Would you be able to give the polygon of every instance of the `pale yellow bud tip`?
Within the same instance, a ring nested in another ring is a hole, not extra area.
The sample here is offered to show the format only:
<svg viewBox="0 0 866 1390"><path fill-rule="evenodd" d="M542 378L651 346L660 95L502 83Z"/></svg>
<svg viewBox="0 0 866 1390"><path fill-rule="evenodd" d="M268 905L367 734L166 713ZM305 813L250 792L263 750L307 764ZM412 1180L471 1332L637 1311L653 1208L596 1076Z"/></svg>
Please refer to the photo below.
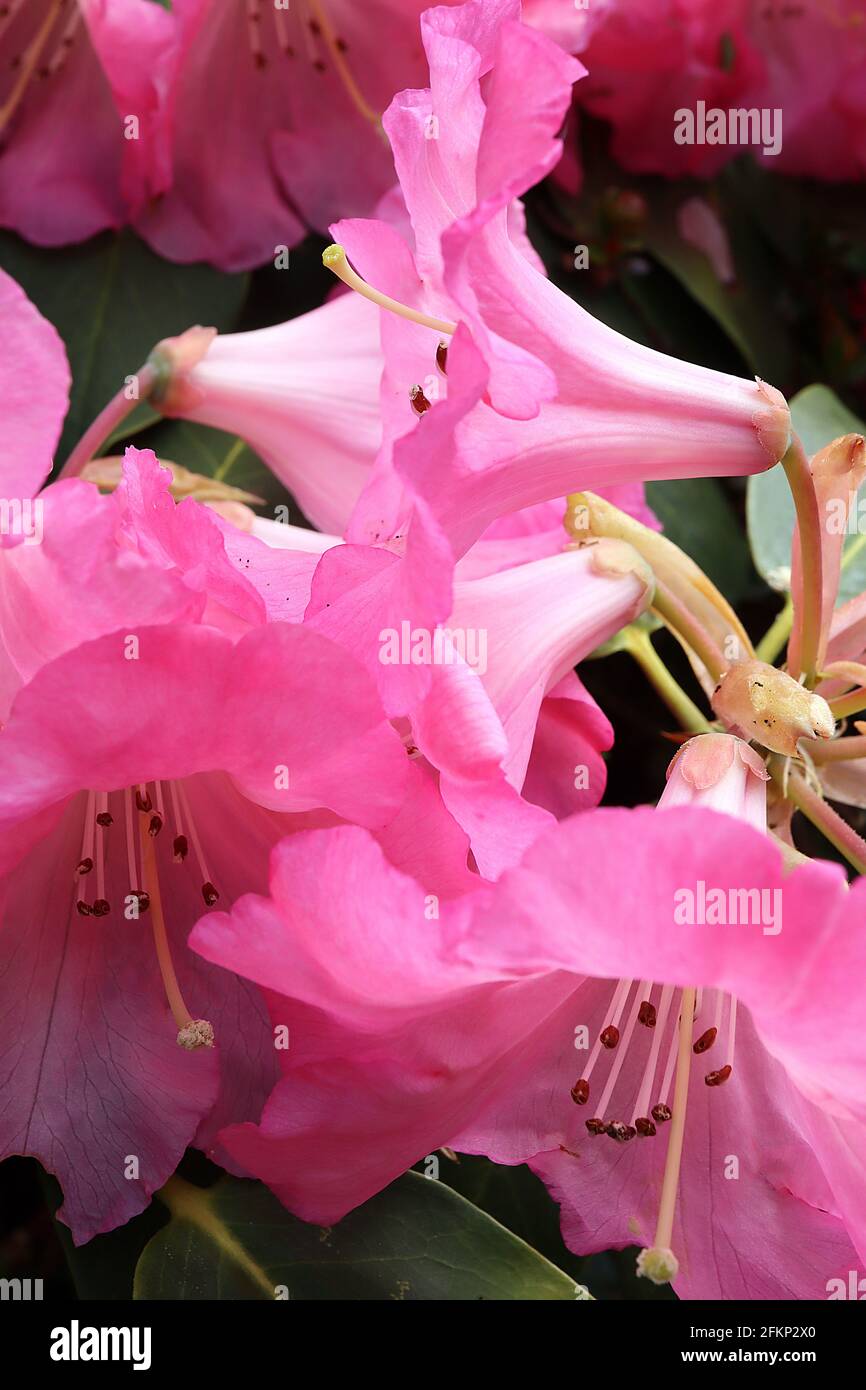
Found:
<svg viewBox="0 0 866 1390"><path fill-rule="evenodd" d="M636 1264L637 1276L647 1278L656 1285L668 1283L677 1275L679 1267L677 1258L671 1249L660 1247L651 1247L640 1251Z"/></svg>
<svg viewBox="0 0 866 1390"><path fill-rule="evenodd" d="M207 1019L192 1020L178 1031L177 1038L178 1045L188 1050L195 1050L201 1047L214 1047L214 1030L212 1025Z"/></svg>

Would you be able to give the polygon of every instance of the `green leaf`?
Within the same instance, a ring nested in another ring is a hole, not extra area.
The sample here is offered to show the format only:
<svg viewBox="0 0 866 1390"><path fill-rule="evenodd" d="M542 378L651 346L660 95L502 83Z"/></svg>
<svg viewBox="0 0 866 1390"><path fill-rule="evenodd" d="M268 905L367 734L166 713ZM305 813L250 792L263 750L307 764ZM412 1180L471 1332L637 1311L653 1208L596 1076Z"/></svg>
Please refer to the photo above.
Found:
<svg viewBox="0 0 866 1390"><path fill-rule="evenodd" d="M735 604L753 591L757 583L745 538L736 514L721 484L715 479L702 478L648 483L645 488L648 503L661 521L666 536L694 559L728 599Z"/></svg>
<svg viewBox="0 0 866 1390"><path fill-rule="evenodd" d="M80 245L50 250L30 245L11 233L0 232L0 266L18 281L43 315L53 323L65 343L73 375L72 398L57 456L61 461L108 400L122 387L125 376L138 370L157 341L199 322L226 332L236 324L248 288L247 275L228 275L204 265L179 265L161 259L129 231L118 234L104 234ZM130 418L127 428L138 429L157 418L149 408L141 407Z"/></svg>
<svg viewBox="0 0 866 1390"><path fill-rule="evenodd" d="M779 587L778 572L787 572L790 566L791 545L795 523L795 509L784 471L777 466L767 472L749 477L747 495L747 521L749 540L756 567L773 587ZM810 457L832 440L847 433L866 433L866 426L853 415L831 390L821 384L812 384L801 391L790 401L793 425ZM866 590L866 548L860 535L851 535L846 540L843 555L843 566L837 603L841 603Z"/></svg>
<svg viewBox="0 0 866 1390"><path fill-rule="evenodd" d="M290 1215L263 1185L228 1177L206 1190L174 1178L163 1193L173 1219L145 1248L135 1275L136 1299L223 1299L396 1300L574 1300L574 1282L506 1229L442 1183L409 1172L331 1229L307 1224Z"/></svg>

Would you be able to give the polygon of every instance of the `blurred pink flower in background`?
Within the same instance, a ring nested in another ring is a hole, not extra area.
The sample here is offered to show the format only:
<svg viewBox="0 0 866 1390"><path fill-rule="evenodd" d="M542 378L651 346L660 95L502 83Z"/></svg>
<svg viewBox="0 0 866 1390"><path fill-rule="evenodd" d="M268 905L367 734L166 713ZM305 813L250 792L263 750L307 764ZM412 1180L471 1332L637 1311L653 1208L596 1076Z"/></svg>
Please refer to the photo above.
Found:
<svg viewBox="0 0 866 1390"><path fill-rule="evenodd" d="M168 126L176 50L175 28L171 15L150 0L7 0L0 13L0 224L39 244L53 246L86 239L106 228L123 226L153 197L163 192L170 181Z"/></svg>

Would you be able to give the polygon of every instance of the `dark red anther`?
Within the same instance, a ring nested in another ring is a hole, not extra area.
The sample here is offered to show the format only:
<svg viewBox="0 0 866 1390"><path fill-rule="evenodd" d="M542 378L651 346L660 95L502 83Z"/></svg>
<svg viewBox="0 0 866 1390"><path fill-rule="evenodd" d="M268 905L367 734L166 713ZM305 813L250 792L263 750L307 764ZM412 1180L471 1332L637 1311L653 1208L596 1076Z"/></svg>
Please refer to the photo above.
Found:
<svg viewBox="0 0 866 1390"><path fill-rule="evenodd" d="M81 860L77 865L76 872L79 876L83 876L91 872L94 866L93 858L87 857Z"/></svg>
<svg viewBox="0 0 866 1390"><path fill-rule="evenodd" d="M92 914L97 917L107 916L110 911L110 904L105 898L96 898L92 906Z"/></svg>
<svg viewBox="0 0 866 1390"><path fill-rule="evenodd" d="M440 340L437 346L436 353L436 366L443 376L447 374L447 363L448 345L444 340Z"/></svg>
<svg viewBox="0 0 866 1390"><path fill-rule="evenodd" d="M652 1107L651 1112L652 1118L658 1123L664 1123L670 1121L672 1116L672 1112L669 1106L663 1103L659 1103Z"/></svg>
<svg viewBox="0 0 866 1390"><path fill-rule="evenodd" d="M657 1020L657 1013L656 1008L650 1001L646 1000L641 1002L638 1017L639 1023L649 1028L655 1028Z"/></svg>
<svg viewBox="0 0 866 1390"><path fill-rule="evenodd" d="M724 1084L730 1077L733 1068L729 1065L726 1065L721 1068L711 1072L705 1076L705 1082L708 1086L715 1087Z"/></svg>
<svg viewBox="0 0 866 1390"><path fill-rule="evenodd" d="M618 1142L622 1143L627 1142L636 1136L636 1128L619 1121L612 1121L606 1127L606 1131L607 1135Z"/></svg>
<svg viewBox="0 0 866 1390"><path fill-rule="evenodd" d="M338 51L345 54L348 50L348 43L341 37L337 37L335 41L335 45Z"/></svg>
<svg viewBox="0 0 866 1390"><path fill-rule="evenodd" d="M600 1033L600 1043L607 1049L613 1049L617 1046L620 1036L619 1029L613 1025L609 1025Z"/></svg>
<svg viewBox="0 0 866 1390"><path fill-rule="evenodd" d="M151 818L148 829L149 835L155 838L160 832L163 826L163 818L156 812Z"/></svg>
<svg viewBox="0 0 866 1390"><path fill-rule="evenodd" d="M107 810L96 814L96 822L100 827L107 828L113 824L113 816Z"/></svg>
<svg viewBox="0 0 866 1390"><path fill-rule="evenodd" d="M704 1032L693 1044L693 1052L696 1054L701 1054L709 1050L715 1041L717 1036L717 1027L711 1027Z"/></svg>
<svg viewBox="0 0 866 1390"><path fill-rule="evenodd" d="M187 856L189 847L187 837L183 835L177 835L173 842L173 861L179 863L184 861Z"/></svg>
<svg viewBox="0 0 866 1390"><path fill-rule="evenodd" d="M419 384L415 384L410 388L409 395L410 402L415 413L420 416L430 409L431 403L424 393L423 389Z"/></svg>
<svg viewBox="0 0 866 1390"><path fill-rule="evenodd" d="M219 899L219 894L214 885L209 880L202 885L202 894L205 904L209 907L214 905Z"/></svg>
<svg viewBox="0 0 866 1390"><path fill-rule="evenodd" d="M586 1105L589 1095L589 1082L583 1079L579 1079L575 1084L571 1091L571 1096L574 1102L579 1105Z"/></svg>
<svg viewBox="0 0 866 1390"><path fill-rule="evenodd" d="M78 900L76 906L78 913L83 916L87 916L92 915L92 910L89 904L82 900Z"/></svg>
<svg viewBox="0 0 866 1390"><path fill-rule="evenodd" d="M657 1133L656 1126L650 1118L646 1117L638 1117L635 1121L635 1126L637 1133L643 1137L652 1137Z"/></svg>
<svg viewBox="0 0 866 1390"><path fill-rule="evenodd" d="M133 892L132 896L136 898L138 902L139 913L144 913L150 908L150 896L145 890L138 890Z"/></svg>
<svg viewBox="0 0 866 1390"><path fill-rule="evenodd" d="M135 794L135 798L137 809L143 813L148 813L153 809L151 798L147 793L143 794L137 790Z"/></svg>
<svg viewBox="0 0 866 1390"><path fill-rule="evenodd" d="M604 1121L596 1117L588 1119L584 1122L589 1133L595 1135L599 1135L605 1133L607 1128Z"/></svg>

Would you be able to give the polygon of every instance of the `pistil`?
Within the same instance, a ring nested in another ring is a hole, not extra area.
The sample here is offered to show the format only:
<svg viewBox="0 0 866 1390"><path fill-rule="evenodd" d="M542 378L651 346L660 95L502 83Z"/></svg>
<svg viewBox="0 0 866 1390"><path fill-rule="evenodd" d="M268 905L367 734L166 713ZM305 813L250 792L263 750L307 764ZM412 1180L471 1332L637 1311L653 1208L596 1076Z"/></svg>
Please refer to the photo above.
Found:
<svg viewBox="0 0 866 1390"><path fill-rule="evenodd" d="M440 334L453 335L456 331L456 324L423 314L376 290L371 286L349 265L345 250L341 245L334 243L323 252L323 264L348 286L376 305L412 322L428 327Z"/></svg>

